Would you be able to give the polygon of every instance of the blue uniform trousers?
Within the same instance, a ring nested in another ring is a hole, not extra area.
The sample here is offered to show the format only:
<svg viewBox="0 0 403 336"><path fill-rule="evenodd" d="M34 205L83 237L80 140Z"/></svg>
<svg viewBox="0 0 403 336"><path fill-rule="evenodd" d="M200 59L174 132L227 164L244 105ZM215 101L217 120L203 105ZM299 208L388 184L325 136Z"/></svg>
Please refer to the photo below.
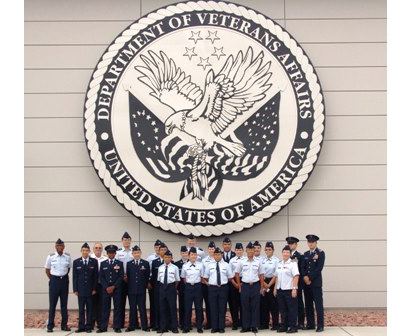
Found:
<svg viewBox="0 0 403 336"><path fill-rule="evenodd" d="M211 327L211 321L210 317L211 315L210 311L209 296L209 292L208 288L209 286L205 284L202 284L202 291L203 299L205 307L206 321L205 328L208 329ZM203 316L203 322L204 320L204 314Z"/></svg>
<svg viewBox="0 0 403 336"><path fill-rule="evenodd" d="M144 329L148 328L147 316L146 309L146 294L144 290L144 293L136 294L130 294L128 295L130 307L129 328L135 328L138 326L137 313L137 308L138 308L140 315L141 324L141 328Z"/></svg>
<svg viewBox="0 0 403 336"><path fill-rule="evenodd" d="M219 286L209 285L208 288L208 298L210 306L211 322L211 328L217 330L225 328L225 318L226 308L228 296L228 284Z"/></svg>
<svg viewBox="0 0 403 336"><path fill-rule="evenodd" d="M167 285L161 284L159 286L159 303L160 313L159 317L160 321L160 329L165 330L169 329L173 330L178 328L177 313L177 297L176 284L172 283Z"/></svg>
<svg viewBox="0 0 403 336"><path fill-rule="evenodd" d="M260 285L259 281L258 281L251 284L242 282L241 293L242 315L242 328L244 329L257 328L259 324L259 314L260 308L259 310L260 300Z"/></svg>
<svg viewBox="0 0 403 336"><path fill-rule="evenodd" d="M281 328L288 329L297 329L298 300L297 297L293 298L291 294L292 290L285 290L277 289L277 298L279 309L281 316Z"/></svg>
<svg viewBox="0 0 403 336"><path fill-rule="evenodd" d="M78 298L79 314L79 323L78 328L82 330L84 329L87 330L92 330L92 326L93 304L93 297L91 296L80 296L79 294Z"/></svg>
<svg viewBox="0 0 403 336"><path fill-rule="evenodd" d="M323 298L322 287L318 287L310 286L305 285L304 291L305 299L305 304L307 320L307 326L311 327L315 327L314 310L313 303L315 303L315 307L317 316L317 326L324 328L324 319Z"/></svg>
<svg viewBox="0 0 403 336"><path fill-rule="evenodd" d="M107 329L110 315L111 307L111 301L113 300L114 311L113 314L113 329L120 329L124 326L121 325L122 318L121 317L122 312L121 309L121 299L122 295L120 290L118 286L117 290L116 288L111 296L103 289L102 296L102 308L103 306L102 314L102 318L101 329Z"/></svg>
<svg viewBox="0 0 403 336"><path fill-rule="evenodd" d="M93 319L92 326L93 330L95 326L95 321L99 329L101 324L102 318L102 294L103 290L101 285L102 284L98 283L96 289L96 294L92 296L93 300L93 308L92 321Z"/></svg>
<svg viewBox="0 0 403 336"><path fill-rule="evenodd" d="M203 300L202 291L202 283L197 283L193 285L188 283L186 283L184 287L184 303L185 313L183 329L190 330L191 326L192 308L194 302L196 317L196 323L197 329L201 329L203 322L203 313L202 304Z"/></svg>
<svg viewBox="0 0 403 336"><path fill-rule="evenodd" d="M68 299L69 283L69 279L68 275L62 276L63 277L51 275L49 282L49 313L47 329L54 329L54 324L55 312L58 300L60 297L60 305L62 319L61 324L62 328L63 327L67 326L68 316L67 307Z"/></svg>

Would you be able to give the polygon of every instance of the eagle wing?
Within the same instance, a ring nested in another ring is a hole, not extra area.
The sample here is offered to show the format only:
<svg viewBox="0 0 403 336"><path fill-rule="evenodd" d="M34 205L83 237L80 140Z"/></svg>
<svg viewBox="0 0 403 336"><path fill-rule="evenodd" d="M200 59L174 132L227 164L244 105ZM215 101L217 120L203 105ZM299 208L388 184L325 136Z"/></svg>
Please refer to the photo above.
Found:
<svg viewBox="0 0 403 336"><path fill-rule="evenodd" d="M223 67L218 74L213 77L212 71L207 75L206 84L218 86L218 92L210 110L206 112L208 119L212 122L211 127L216 134L220 134L230 125L235 121L237 117L247 111L257 102L265 98L265 93L272 85L269 81L272 74L269 70L271 66L271 62L263 63L263 52L261 52L254 58L252 47L249 47L245 55L240 50L235 59L230 55L227 59Z"/></svg>
<svg viewBox="0 0 403 336"><path fill-rule="evenodd" d="M190 75L186 76L185 72L176 66L175 62L162 51L160 51L159 55L152 51L148 51L148 56L140 55L141 60L144 62L145 66L135 66L135 69L143 75L137 78L151 89L150 95L156 98L162 103L170 107L176 111L187 110L192 109L199 104L203 96L203 92L198 85L192 82Z"/></svg>

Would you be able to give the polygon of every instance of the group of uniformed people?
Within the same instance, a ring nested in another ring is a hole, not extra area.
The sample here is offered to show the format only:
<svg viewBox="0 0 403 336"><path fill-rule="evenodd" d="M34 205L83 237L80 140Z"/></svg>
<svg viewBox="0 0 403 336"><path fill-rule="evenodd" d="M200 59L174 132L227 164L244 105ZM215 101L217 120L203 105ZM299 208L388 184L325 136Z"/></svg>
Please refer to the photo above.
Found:
<svg viewBox="0 0 403 336"><path fill-rule="evenodd" d="M64 242L59 238L55 244L56 251L47 257L45 268L49 281L49 313L47 332L53 332L56 307L59 297L62 317L61 330L71 331L67 324L67 302L69 287L69 272L72 267L73 291L78 298L79 320L77 332L92 332L97 324L97 333L107 332L111 309L111 301L113 301L113 330L119 334L125 325L126 298L130 305L129 323L125 331L129 332L140 328L145 331L153 330L160 333L169 331L188 333L192 328L191 318L194 307L197 333L210 329L212 333L224 333L226 312L228 304L232 320L232 329L242 332L256 332L270 328L279 332L294 333L301 329L316 329L317 333L323 331L324 323L322 284L322 272L326 254L317 247L318 236L311 234L306 236L309 250L301 255L297 250L299 240L294 237L286 237L287 245L283 246L281 260L274 255L274 244L270 241L265 244L264 255L259 241L246 244L246 256L242 243L236 243L234 252L230 238L224 237L221 249L211 240L206 253L197 246L196 238L191 234L187 239L187 244L181 247L179 260L174 263L172 253L164 242L156 240L153 253L143 260L140 246L131 246L131 237L126 231L122 237L122 249L113 244L105 247L106 257L101 243L94 243L92 254L88 244L84 243L81 248L81 256L72 263L70 255L64 251ZM148 321L146 307L146 292L148 288L151 315ZM316 312L316 324L314 316L314 305ZM206 315L203 310L203 301Z"/></svg>

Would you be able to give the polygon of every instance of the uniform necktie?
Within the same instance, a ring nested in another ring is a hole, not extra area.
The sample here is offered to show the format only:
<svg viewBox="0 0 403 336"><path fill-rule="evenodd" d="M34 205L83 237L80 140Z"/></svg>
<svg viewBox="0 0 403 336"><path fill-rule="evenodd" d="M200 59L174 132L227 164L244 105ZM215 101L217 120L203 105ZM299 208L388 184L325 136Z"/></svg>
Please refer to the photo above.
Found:
<svg viewBox="0 0 403 336"><path fill-rule="evenodd" d="M168 264L165 268L164 281L164 285L167 285L168 283Z"/></svg>
<svg viewBox="0 0 403 336"><path fill-rule="evenodd" d="M87 266L87 260L85 258L84 263L84 265Z"/></svg>
<svg viewBox="0 0 403 336"><path fill-rule="evenodd" d="M217 279L217 285L220 286L221 284L221 277L220 272L219 263L218 261L216 265Z"/></svg>

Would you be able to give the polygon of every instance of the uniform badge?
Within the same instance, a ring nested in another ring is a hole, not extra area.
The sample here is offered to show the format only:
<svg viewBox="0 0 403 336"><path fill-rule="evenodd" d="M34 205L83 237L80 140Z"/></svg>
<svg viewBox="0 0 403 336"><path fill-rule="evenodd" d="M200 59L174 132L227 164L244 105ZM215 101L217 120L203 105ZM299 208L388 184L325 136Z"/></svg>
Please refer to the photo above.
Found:
<svg viewBox="0 0 403 336"><path fill-rule="evenodd" d="M119 270L120 268L120 266L119 265L115 265L114 268L115 270Z"/></svg>
<svg viewBox="0 0 403 336"><path fill-rule="evenodd" d="M104 53L91 78L86 95L84 118L86 144L94 167L106 187L121 205L146 222L168 231L203 236L226 234L248 228L272 216L288 204L300 190L311 173L318 158L324 135L324 100L318 76L303 49L280 25L262 14L235 4L219 2L198 1L171 5L168 10L155 11L133 23L115 39ZM238 194L233 190L246 190Z"/></svg>

